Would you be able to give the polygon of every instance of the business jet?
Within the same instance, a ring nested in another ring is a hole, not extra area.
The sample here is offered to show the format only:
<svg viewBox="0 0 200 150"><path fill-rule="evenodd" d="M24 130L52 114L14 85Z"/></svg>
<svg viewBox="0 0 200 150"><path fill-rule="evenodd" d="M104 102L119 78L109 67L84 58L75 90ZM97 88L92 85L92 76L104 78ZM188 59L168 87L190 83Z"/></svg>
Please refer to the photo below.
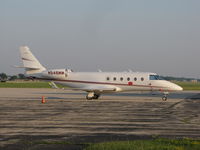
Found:
<svg viewBox="0 0 200 150"><path fill-rule="evenodd" d="M102 94L107 93L113 93L129 91L158 91L163 93L162 99L166 102L169 92L180 91L184 90L183 88L175 84L168 81L164 80L158 75L156 73L152 73L130 72L132 71L126 72L75 72L70 69L56 69L48 70L42 65L40 63L36 58L31 52L27 46L21 46L20 49L21 58L23 63L23 67L19 67L25 69L25 75L30 78L42 80L50 82L55 86L58 84L69 87L74 90L79 90L87 92L86 99L90 100L94 99L98 99Z"/></svg>

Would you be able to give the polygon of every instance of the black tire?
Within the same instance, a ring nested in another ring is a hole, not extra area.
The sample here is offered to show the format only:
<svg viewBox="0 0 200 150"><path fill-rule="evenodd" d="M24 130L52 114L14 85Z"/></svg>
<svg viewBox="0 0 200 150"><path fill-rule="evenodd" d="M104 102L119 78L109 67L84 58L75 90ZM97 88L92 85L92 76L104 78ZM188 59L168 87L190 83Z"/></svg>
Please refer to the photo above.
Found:
<svg viewBox="0 0 200 150"><path fill-rule="evenodd" d="M163 96L162 99L164 101L168 100L167 99L167 96Z"/></svg>
<svg viewBox="0 0 200 150"><path fill-rule="evenodd" d="M94 99L98 99L100 95L95 94L93 98Z"/></svg>
<svg viewBox="0 0 200 150"><path fill-rule="evenodd" d="M94 98L86 96L87 101L88 100L92 100Z"/></svg>

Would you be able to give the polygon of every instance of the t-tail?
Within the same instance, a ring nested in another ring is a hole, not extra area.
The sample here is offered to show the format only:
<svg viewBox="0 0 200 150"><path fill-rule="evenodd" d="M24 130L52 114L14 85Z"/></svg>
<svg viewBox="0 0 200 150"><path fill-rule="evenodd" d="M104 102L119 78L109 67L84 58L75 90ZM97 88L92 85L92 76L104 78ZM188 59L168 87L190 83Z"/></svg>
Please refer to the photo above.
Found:
<svg viewBox="0 0 200 150"><path fill-rule="evenodd" d="M20 46L20 50L21 58L23 63L23 67L21 68L25 68L25 72L27 75L40 73L46 70L46 68L40 64L40 63L35 56L31 53L30 49L26 46L22 46L21 48Z"/></svg>

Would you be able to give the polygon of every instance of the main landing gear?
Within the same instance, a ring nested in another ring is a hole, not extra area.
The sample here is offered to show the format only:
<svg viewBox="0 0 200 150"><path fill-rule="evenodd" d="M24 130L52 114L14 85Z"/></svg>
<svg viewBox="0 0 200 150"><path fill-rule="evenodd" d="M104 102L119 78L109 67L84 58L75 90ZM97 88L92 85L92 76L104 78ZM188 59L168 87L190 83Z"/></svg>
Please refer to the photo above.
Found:
<svg viewBox="0 0 200 150"><path fill-rule="evenodd" d="M169 92L164 92L163 95L162 100L165 101L166 101L168 97L167 97L169 94Z"/></svg>
<svg viewBox="0 0 200 150"><path fill-rule="evenodd" d="M87 100L98 99L100 96L101 95L93 92L89 92L86 97Z"/></svg>

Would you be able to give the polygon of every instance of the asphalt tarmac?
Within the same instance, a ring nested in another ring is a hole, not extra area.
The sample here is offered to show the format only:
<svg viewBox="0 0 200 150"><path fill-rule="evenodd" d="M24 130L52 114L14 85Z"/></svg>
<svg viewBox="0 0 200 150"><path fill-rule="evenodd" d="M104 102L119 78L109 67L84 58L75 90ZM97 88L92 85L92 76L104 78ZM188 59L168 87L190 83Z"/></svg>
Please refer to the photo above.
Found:
<svg viewBox="0 0 200 150"><path fill-rule="evenodd" d="M185 91L178 93L172 93L169 97L167 101L161 101L161 95L153 95L150 93L143 93L139 92L135 93L124 93L104 95L98 100L86 101L85 96L86 94L82 92L76 91L49 89L28 89L0 88L0 149L28 149L32 150L45 149L83 149L85 145L80 143L100 142L118 140L149 139L158 137L179 138L183 138L187 137L192 138L200 138L200 91ZM46 96L46 103L41 103L41 97ZM54 143L59 142L69 142L69 144L61 144L59 145ZM41 141L47 141L52 144L41 143Z"/></svg>

